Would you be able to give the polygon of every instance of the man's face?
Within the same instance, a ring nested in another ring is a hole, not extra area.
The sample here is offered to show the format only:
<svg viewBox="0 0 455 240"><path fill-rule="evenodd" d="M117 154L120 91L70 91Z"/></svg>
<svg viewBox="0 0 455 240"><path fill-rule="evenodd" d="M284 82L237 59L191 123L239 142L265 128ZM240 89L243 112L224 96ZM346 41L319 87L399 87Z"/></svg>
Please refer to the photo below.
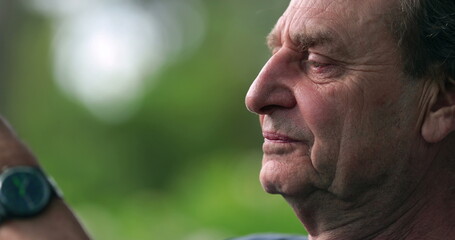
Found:
<svg viewBox="0 0 455 240"><path fill-rule="evenodd" d="M423 84L419 82L412 82L404 77L399 53L386 21L394 1L378 0L291 0L290 6L279 20L268 39L273 54L252 85L246 97L246 103L249 110L258 113L264 137L264 154L260 180L266 191L290 196L295 195L304 196L316 190L328 191L344 198L354 197L359 192L381 183L385 178L400 177L407 174L410 156L419 139L420 110L419 99Z"/></svg>

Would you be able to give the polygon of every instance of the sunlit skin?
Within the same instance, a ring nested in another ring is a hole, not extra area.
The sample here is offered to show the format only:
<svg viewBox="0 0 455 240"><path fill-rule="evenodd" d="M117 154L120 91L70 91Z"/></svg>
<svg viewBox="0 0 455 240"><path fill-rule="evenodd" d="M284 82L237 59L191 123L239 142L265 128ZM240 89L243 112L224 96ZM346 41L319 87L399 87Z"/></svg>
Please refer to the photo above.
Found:
<svg viewBox="0 0 455 240"><path fill-rule="evenodd" d="M403 237L409 236L399 233L400 220L417 213L421 197L429 192L421 186L429 179L436 176L431 175L439 148L430 146L422 131L433 132L431 126L425 130L431 106L437 100L439 91L434 81L409 79L403 72L399 49L385 20L397 1L377 0L293 0L268 37L268 42L272 55L252 85L246 97L246 104L249 110L258 114L264 137L262 170L259 177L266 192L282 194L291 205L309 232L312 239L386 239L387 234ZM395 224L397 229L388 227Z"/></svg>

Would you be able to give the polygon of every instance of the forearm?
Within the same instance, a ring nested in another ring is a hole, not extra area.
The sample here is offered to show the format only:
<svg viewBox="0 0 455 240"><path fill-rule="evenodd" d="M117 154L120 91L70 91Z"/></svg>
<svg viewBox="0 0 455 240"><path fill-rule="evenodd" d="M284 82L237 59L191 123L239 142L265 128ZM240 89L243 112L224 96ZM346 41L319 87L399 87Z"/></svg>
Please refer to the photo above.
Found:
<svg viewBox="0 0 455 240"><path fill-rule="evenodd" d="M62 199L55 198L47 208L42 213L35 217L24 219L20 219L7 221L0 225L0 240L81 240L90 239L88 235L70 209Z"/></svg>
<svg viewBox="0 0 455 240"><path fill-rule="evenodd" d="M90 239L75 216L65 202L59 197L53 194L49 203L40 213L33 217L19 218L14 217L10 219L0 222L0 240L83 240ZM18 166L30 166L39 167L38 161L27 147L20 141L4 119L0 118L0 174L8 169Z"/></svg>

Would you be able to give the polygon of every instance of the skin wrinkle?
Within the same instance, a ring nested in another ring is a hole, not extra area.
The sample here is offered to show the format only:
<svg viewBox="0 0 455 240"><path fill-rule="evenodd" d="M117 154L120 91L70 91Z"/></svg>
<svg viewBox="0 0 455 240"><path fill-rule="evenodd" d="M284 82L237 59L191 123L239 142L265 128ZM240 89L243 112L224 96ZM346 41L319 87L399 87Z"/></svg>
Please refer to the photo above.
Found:
<svg viewBox="0 0 455 240"><path fill-rule="evenodd" d="M346 92L356 93L354 95L363 96L363 99L366 99L370 96L367 96L365 92L363 87L359 87L361 86L361 84L357 84L352 86L357 86L357 89L359 90L351 90ZM357 119L357 123L355 124L361 125L365 122L368 123L371 121L362 117L365 115L359 114L361 118L359 119ZM358 103L361 104L361 107L355 107L363 110L360 112L367 112L367 106L366 106L363 104L364 100L358 101ZM360 81L356 81L353 83L358 83L363 82L363 83L367 82L367 79L361 79ZM379 129L375 131L378 133L382 131L383 130ZM349 126L348 122L346 122L345 126ZM347 147L343 147L339 150L345 149ZM350 141L350 139L346 139L346 141ZM384 128L385 126L381 127ZM336 167L339 168L341 167Z"/></svg>
<svg viewBox="0 0 455 240"><path fill-rule="evenodd" d="M408 202L413 203L410 205L408 210L403 212L397 219L400 219L402 222L402 219L414 219L424 210L426 206L430 205L430 199L424 199L424 201L413 201L412 198L417 195L422 194L418 192L423 189L427 189L427 186L423 186L429 184L423 181L427 178L431 178L430 168L427 168L422 176L418 180L415 187L413 189L407 196L406 198L402 200L403 203ZM398 232L400 238L398 239L405 239L407 235L417 223L412 224L407 226L404 231ZM429 157L433 157L436 159L442 152L436 150L435 156L426 156ZM425 239L429 239L425 235L425 230L421 237ZM430 164L435 166L435 160ZM392 224L397 223L392 221L389 226ZM391 237L393 233L389 233ZM388 226L383 227L386 229ZM394 235L396 238L398 235ZM411 222L413 221L408 221Z"/></svg>
<svg viewBox="0 0 455 240"><path fill-rule="evenodd" d="M334 177L332 175L336 174L335 169L329 165L328 167L327 164L326 164L322 166L316 162L314 161L319 158L314 154L318 151L312 151L311 154L311 159L313 163L313 165L321 178L321 180L324 179L322 182L324 182L323 186L324 186L323 190L327 191L328 188L333 180ZM329 97L335 97L336 94L333 92L333 88L325 88L321 85L325 85L323 84L317 84L315 83L311 85L320 91L328 90L327 91L327 96L324 98L319 102L313 102L312 105L317 106L321 105L326 102L330 101ZM312 146L312 147L317 146L323 146L317 137L316 140ZM338 83L342 85L343 85L343 82ZM338 159L339 158L331 157L334 159ZM332 136L329 137L333 138ZM326 172L325 174L323 173Z"/></svg>
<svg viewBox="0 0 455 240"><path fill-rule="evenodd" d="M425 204L425 202L411 201L412 197L418 194L418 189L423 189L417 186L421 185L425 177L424 176L418 180L418 182L412 191L403 199L401 201L402 204L396 205L398 206L402 206L406 205L404 203L412 202L410 203L412 203L406 211L402 211L402 214L398 215L395 220L396 221L390 221L390 223L383 226L383 228L379 228L376 232L371 233L369 238L367 239L372 239L377 236L381 234L381 232L388 228L394 224L400 219L407 218L411 219L418 215L418 214L422 209L422 204ZM405 239L412 226L407 226L408 229L406 231L402 231L398 235L394 234L394 240L395 238L400 239ZM424 175L425 175L429 174L427 170ZM416 211L411 211L412 209L416 209ZM397 208L393 210L399 210L397 206Z"/></svg>
<svg viewBox="0 0 455 240"><path fill-rule="evenodd" d="M293 36L282 37L277 32L277 27L281 26L279 22L268 36L268 45L272 52L276 51L275 49L283 45L280 39L290 39L289 43L294 43L290 47L298 52L300 48L300 52L316 45L322 45L330 41L333 45L334 39L332 31L326 30L321 32L311 33L303 34L305 33L298 33ZM376 70L372 69L362 69L362 67L375 66L381 66L381 64L368 64L366 60L360 61L357 58L357 66L353 66L349 67L352 63L338 59L335 61L342 64L345 69L353 70L354 71L373 72ZM338 56L343 56L341 55L349 56L348 52L342 50L346 48L344 45L336 44L335 50L328 50L329 53ZM286 24L286 20L285 23L288 29L294 23ZM394 54L399 51L390 51L390 54ZM389 63L384 63L383 66L391 65ZM305 32L304 30L300 30L296 32ZM283 21L282 18L279 21ZM282 31L285 32L290 32L288 31Z"/></svg>
<svg viewBox="0 0 455 240"><path fill-rule="evenodd" d="M349 141L349 139L344 140L343 138L342 140L338 146L338 152L336 156L336 159L339 159L339 155L340 157L344 148L342 147L344 146L346 141ZM333 183L334 184L333 180L337 178L337 173L335 170L334 175L328 188L328 191L334 194L335 190L334 189ZM365 102L361 101L358 101L359 107L359 109L364 109L365 107L363 103ZM345 126L349 125L348 120L349 119L344 119L343 126ZM339 161L337 161L336 165L336 169L338 169L342 166L340 166L341 162ZM365 93L361 87L357 85L358 89L361 89L362 95L363 96L365 96ZM345 135L344 132L344 130L342 128L341 135ZM359 121L360 121L360 124L362 124L362 119L363 121L362 117ZM344 99L348 99L347 95Z"/></svg>
<svg viewBox="0 0 455 240"><path fill-rule="evenodd" d="M376 236L400 236L408 234L399 218L418 215L423 202L417 200L427 192L416 191L418 186L429 177L420 175L429 167L427 159L432 154L425 152L432 146L423 140L418 126L424 122L430 98L421 94L428 94L423 81L412 81L402 73L403 67L399 49L386 23L380 20L388 12L386 0L342 1L318 0L292 0L291 4L270 34L268 41L274 54L258 76L247 95L247 107L260 115L263 129L272 129L294 138L301 137L308 144L269 144L264 156L260 182L268 192L283 194L311 235L311 239L367 239ZM340 57L336 46L338 41L349 55ZM291 94L276 99L282 88L288 88ZM315 61L323 64L307 65L306 60ZM330 33L331 39L319 33ZM338 75L338 67L343 71ZM336 69L336 74L332 74L332 69ZM271 96L267 100L262 96Z"/></svg>
<svg viewBox="0 0 455 240"><path fill-rule="evenodd" d="M368 71L370 72L374 72L373 69L372 71ZM362 119L360 119L360 122L362 122ZM365 70L364 72L366 72ZM363 90L362 92L364 92ZM364 95L363 93L362 95ZM361 100L360 102L362 102Z"/></svg>

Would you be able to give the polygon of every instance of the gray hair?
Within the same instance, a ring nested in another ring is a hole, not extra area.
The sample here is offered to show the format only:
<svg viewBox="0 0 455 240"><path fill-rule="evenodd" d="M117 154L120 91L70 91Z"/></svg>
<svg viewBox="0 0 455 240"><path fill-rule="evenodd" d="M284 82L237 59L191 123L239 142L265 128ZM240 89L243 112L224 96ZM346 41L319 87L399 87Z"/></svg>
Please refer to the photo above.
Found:
<svg viewBox="0 0 455 240"><path fill-rule="evenodd" d="M400 0L399 8L393 13L391 25L393 34L397 39L399 48L400 48L404 65L404 73L414 78L421 78L436 72L442 79L445 86L455 85L455 0Z"/></svg>

